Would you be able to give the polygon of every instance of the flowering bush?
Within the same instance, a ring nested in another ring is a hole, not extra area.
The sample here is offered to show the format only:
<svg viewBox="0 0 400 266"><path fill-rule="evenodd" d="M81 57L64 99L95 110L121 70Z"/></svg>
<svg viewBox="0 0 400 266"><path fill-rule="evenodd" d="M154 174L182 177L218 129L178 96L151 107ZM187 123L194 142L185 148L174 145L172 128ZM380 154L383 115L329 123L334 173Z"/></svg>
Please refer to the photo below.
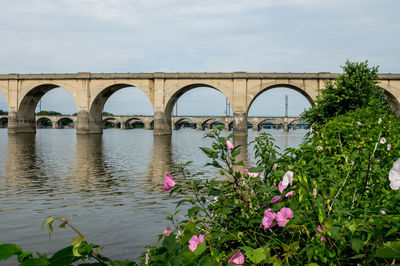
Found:
<svg viewBox="0 0 400 266"><path fill-rule="evenodd" d="M177 204L189 203L190 207L185 218L180 220L174 216L169 217L175 228L169 237L161 236L160 246L151 246L142 259L149 264L191 264L195 265L248 264L389 264L400 257L400 236L399 232L400 210L400 194L397 190L400 180L400 140L397 135L400 128L400 122L395 116L368 108L364 108L331 120L327 124L314 129L314 135L306 140L299 149L288 149L282 154L278 154L269 135L262 135L255 140L255 153L258 160L257 168L243 170L243 162L235 161L241 147L232 147L229 138L222 137L217 129L207 136L215 140L211 148L201 148L212 161L207 164L218 168L224 177L210 180L199 179L187 171L183 164L177 174L182 173L185 183L175 184L170 193L177 193L186 197Z"/></svg>
<svg viewBox="0 0 400 266"><path fill-rule="evenodd" d="M258 162L256 168L244 169L244 163L238 160L241 147L232 145L231 136L225 137L220 135L220 127L206 136L215 140L210 148L201 148L210 159L209 166L218 168L220 176L213 179L201 179L199 174L192 174L186 169L187 163L179 165L176 172L165 176L164 191L180 195L176 212L167 217L172 225L162 230L158 245L150 246L140 259L143 264L156 265L179 265L302 264L314 265L319 264L391 264L400 258L400 192L400 140L398 136L400 121L393 115L367 107L330 120L325 124L313 128L313 132L298 149L287 149L283 154L279 154L269 135L263 134L255 140L255 154ZM61 266L92 258L101 263L113 265L136 265L131 261L113 261L100 255L96 245L88 243L80 233L79 237L74 239L72 245L56 253L49 258L41 253L36 259L30 252L23 252L19 246L11 244L0 244L0 259L6 259L15 254L20 262L32 265L51 265L55 260ZM188 209L184 218L178 217L182 204ZM45 222L51 230L55 219L51 218ZM67 220L59 219L61 226L70 225ZM174 180L178 175L182 176L179 182Z"/></svg>

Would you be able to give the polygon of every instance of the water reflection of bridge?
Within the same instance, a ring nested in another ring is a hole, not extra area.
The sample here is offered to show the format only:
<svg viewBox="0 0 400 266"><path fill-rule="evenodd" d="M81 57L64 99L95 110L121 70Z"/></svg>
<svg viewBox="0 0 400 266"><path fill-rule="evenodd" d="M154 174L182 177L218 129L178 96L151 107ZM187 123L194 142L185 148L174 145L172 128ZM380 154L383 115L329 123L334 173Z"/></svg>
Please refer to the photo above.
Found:
<svg viewBox="0 0 400 266"><path fill-rule="evenodd" d="M232 116L171 116L172 129L191 128L201 130L210 129L219 125L224 125L225 130L232 130L233 128L234 120ZM308 128L308 124L300 120L299 117L281 117L277 116L273 117L255 116L248 116L248 127L256 131L260 131L264 128L269 129L282 129L287 132L290 129L295 130L298 128ZM103 122L104 128L114 128L127 129L142 128L152 130L154 127L154 116L136 115L125 115L123 116L103 116ZM74 128L77 120L77 116L67 115L36 115L36 124L37 128ZM8 119L7 115L0 115L0 127L7 127Z"/></svg>

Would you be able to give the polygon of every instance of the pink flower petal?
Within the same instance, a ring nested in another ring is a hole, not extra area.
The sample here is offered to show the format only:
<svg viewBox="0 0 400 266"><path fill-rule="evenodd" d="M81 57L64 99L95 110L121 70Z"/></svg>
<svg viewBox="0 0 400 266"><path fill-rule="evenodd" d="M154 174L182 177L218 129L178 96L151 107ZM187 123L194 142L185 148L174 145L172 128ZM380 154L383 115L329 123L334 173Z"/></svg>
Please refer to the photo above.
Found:
<svg viewBox="0 0 400 266"><path fill-rule="evenodd" d="M163 235L168 236L169 236L172 231L168 226L163 232Z"/></svg>
<svg viewBox="0 0 400 266"><path fill-rule="evenodd" d="M321 225L318 225L317 227L317 231L322 233L323 231Z"/></svg>
<svg viewBox="0 0 400 266"><path fill-rule="evenodd" d="M189 241L189 248L193 253L196 250L199 243L204 242L204 235L199 235L199 237L198 237L195 235L193 235L191 239Z"/></svg>
<svg viewBox="0 0 400 266"><path fill-rule="evenodd" d="M285 188L282 183L282 181L280 181L278 185L278 188L281 194L282 194Z"/></svg>
<svg viewBox="0 0 400 266"><path fill-rule="evenodd" d="M243 170L243 174L247 174L249 172L248 168L247 168Z"/></svg>
<svg viewBox="0 0 400 266"><path fill-rule="evenodd" d="M262 221L262 225L264 226L264 230L270 229L276 225L277 224L272 222L276 219L276 215L271 209L267 209L264 213L265 215Z"/></svg>
<svg viewBox="0 0 400 266"><path fill-rule="evenodd" d="M228 149L229 150L233 150L234 146L229 140L226 140L226 145Z"/></svg>
<svg viewBox="0 0 400 266"><path fill-rule="evenodd" d="M289 197L293 195L295 192L293 191L291 191L287 193L286 192L285 197Z"/></svg>
<svg viewBox="0 0 400 266"><path fill-rule="evenodd" d="M175 182L173 178L168 174L165 177L164 187L164 191L166 191L171 189L175 186Z"/></svg>
<svg viewBox="0 0 400 266"><path fill-rule="evenodd" d="M240 265L244 264L245 260L244 256L243 255L240 250L239 250L235 252L228 261L229 264L231 262L236 265Z"/></svg>
<svg viewBox="0 0 400 266"><path fill-rule="evenodd" d="M290 208L284 207L283 206L279 212L278 212L276 216L276 220L278 224L278 226L283 227L285 227L288 221L292 218L293 218L293 212Z"/></svg>
<svg viewBox="0 0 400 266"><path fill-rule="evenodd" d="M274 196L270 202L272 204L279 202L281 198L281 196L275 196L275 198Z"/></svg>
<svg viewBox="0 0 400 266"><path fill-rule="evenodd" d="M315 198L317 195L317 190L314 186L313 190L313 194L312 194Z"/></svg>

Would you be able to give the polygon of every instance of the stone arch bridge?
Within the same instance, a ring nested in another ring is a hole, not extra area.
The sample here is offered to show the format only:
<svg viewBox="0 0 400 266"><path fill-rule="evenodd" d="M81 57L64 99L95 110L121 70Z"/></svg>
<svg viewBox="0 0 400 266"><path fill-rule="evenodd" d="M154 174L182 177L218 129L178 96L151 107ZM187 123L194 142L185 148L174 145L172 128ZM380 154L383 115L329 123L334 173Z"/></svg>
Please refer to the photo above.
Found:
<svg viewBox="0 0 400 266"><path fill-rule="evenodd" d="M154 113L154 135L171 135L172 125L172 109L179 97L189 90L198 87L210 87L219 91L229 100L233 113L233 131L238 136L247 136L247 114L254 100L265 91L277 87L285 87L293 89L305 96L312 106L317 96L324 87L325 80L332 80L339 74L331 73L250 73L244 72L222 73L168 73L158 72L154 73L87 73L65 74L0 74L0 92L6 100L9 107L8 128L9 134L36 131L35 107L43 95L53 88L61 87L70 93L78 109L76 124L77 134L103 133L103 123L102 110L107 100L113 93L122 88L131 86L136 87L143 91L149 99L153 107ZM385 91L388 100L396 113L400 115L400 74L379 74L379 84Z"/></svg>
<svg viewBox="0 0 400 266"><path fill-rule="evenodd" d="M199 130L210 129L215 125L224 125L225 130L232 130L234 118L230 116L172 116L171 118L172 128L177 130L184 127L185 123L189 123L191 127ZM289 131L289 127L295 131L298 124L303 124L303 122L299 120L299 117L247 117L248 123L249 125L250 123L254 131L260 131L264 123L268 123L272 128L277 129L280 127L285 131ZM139 123L143 124L144 129L152 130L154 127L154 116L136 115L127 115L123 116L103 116L103 129L107 121L116 124L121 129L130 129L135 127L135 124ZM53 129L65 128L63 121L69 121L68 127L75 127L77 120L77 116L69 115L36 115L35 119L37 128L41 128L44 120L51 121ZM8 115L0 115L0 128L8 119Z"/></svg>

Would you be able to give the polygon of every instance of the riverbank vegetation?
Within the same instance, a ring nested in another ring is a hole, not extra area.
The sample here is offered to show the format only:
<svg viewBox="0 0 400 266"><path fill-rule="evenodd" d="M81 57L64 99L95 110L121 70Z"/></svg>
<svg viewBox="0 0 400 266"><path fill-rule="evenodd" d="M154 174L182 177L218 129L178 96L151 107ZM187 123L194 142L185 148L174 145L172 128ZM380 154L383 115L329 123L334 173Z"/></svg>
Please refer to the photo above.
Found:
<svg viewBox="0 0 400 266"><path fill-rule="evenodd" d="M161 229L158 244L148 247L139 260L139 264L158 265L238 265L242 264L279 265L338 265L349 264L376 265L396 263L400 258L400 139L398 135L400 128L400 121L390 110L384 99L383 91L377 86L376 76L377 68L369 68L367 63L353 63L347 62L342 73L335 82L327 82L327 91L322 93L315 107L304 113L304 118L313 123L310 133L299 148L290 148L280 154L270 135L262 134L255 140L254 149L257 161L256 167L244 170L244 163L240 159L240 152L245 146L232 146L232 135L224 138L221 134L222 127L212 130L206 137L213 140L211 147L200 148L209 158L208 166L218 168L220 176L213 179L203 179L201 173L192 173L187 170L187 163L177 166L175 172L167 174L164 185L165 192L178 195L179 200L175 213L169 215L170 226ZM50 256L42 254L33 255L14 244L0 244L0 259L7 259L15 255L23 265L68 265L78 261L90 259L96 261L89 265L136 265L133 261L113 261L100 255L98 246L88 243L82 234L65 218L49 217L44 224L52 231L57 221L60 227L70 226L79 236L72 240L72 245ZM183 204L188 212L182 214L180 209Z"/></svg>

